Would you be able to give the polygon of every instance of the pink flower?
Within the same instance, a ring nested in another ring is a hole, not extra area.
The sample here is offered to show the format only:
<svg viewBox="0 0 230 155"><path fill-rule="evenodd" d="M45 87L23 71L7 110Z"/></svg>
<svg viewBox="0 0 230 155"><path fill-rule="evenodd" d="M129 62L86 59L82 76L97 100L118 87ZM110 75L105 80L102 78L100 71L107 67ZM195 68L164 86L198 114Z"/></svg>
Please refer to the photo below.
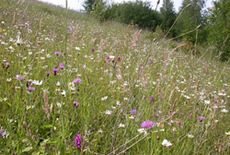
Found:
<svg viewBox="0 0 230 155"><path fill-rule="evenodd" d="M156 125L156 123L150 120L148 120L141 123L141 128L149 129L155 127Z"/></svg>
<svg viewBox="0 0 230 155"><path fill-rule="evenodd" d="M63 54L59 51L55 51L54 54L57 56L59 56Z"/></svg>
<svg viewBox="0 0 230 155"><path fill-rule="evenodd" d="M73 103L75 108L78 108L79 106L79 102L75 100Z"/></svg>
<svg viewBox="0 0 230 155"><path fill-rule="evenodd" d="M196 119L200 122L203 122L206 118L204 116L200 116Z"/></svg>
<svg viewBox="0 0 230 155"><path fill-rule="evenodd" d="M64 63L60 63L59 66L60 69L63 70L65 66Z"/></svg>
<svg viewBox="0 0 230 155"><path fill-rule="evenodd" d="M82 80L79 78L77 78L73 80L73 84L78 84L82 83Z"/></svg>
<svg viewBox="0 0 230 155"><path fill-rule="evenodd" d="M19 81L22 81L26 78L22 75L16 75L16 79Z"/></svg>
<svg viewBox="0 0 230 155"><path fill-rule="evenodd" d="M34 91L35 91L35 87L29 86L27 89L28 92L31 93Z"/></svg>

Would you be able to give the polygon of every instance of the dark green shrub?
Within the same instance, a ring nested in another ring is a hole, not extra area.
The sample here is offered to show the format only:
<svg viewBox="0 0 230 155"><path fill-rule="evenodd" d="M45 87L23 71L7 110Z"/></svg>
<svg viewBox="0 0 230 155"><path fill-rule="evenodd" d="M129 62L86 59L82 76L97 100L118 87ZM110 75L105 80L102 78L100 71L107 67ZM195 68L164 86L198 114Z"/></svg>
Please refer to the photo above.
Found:
<svg viewBox="0 0 230 155"><path fill-rule="evenodd" d="M138 25L141 28L148 28L152 30L155 30L156 26L161 24L159 13L151 9L150 4L146 2L138 1L134 2L128 2L120 4L114 4L107 9L104 15L105 19L115 20L123 23L130 24Z"/></svg>

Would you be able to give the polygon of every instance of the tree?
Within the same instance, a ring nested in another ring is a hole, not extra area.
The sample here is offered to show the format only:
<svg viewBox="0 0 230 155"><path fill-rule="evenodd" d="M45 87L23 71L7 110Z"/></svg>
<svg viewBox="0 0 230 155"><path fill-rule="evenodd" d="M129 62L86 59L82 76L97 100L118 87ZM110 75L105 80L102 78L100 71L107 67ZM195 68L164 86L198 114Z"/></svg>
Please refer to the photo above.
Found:
<svg viewBox="0 0 230 155"><path fill-rule="evenodd" d="M139 1L133 2L129 1L131 2L126 2L119 4L114 4L107 9L107 19L114 20L121 22L121 23L138 25L141 28L146 28L150 29L154 31L159 24L160 26L160 20L159 13L156 11L151 9L150 3L146 2Z"/></svg>
<svg viewBox="0 0 230 155"><path fill-rule="evenodd" d="M192 32L185 36L185 39L189 41L194 42L196 41L196 30L200 24L201 27L202 21L202 16L201 11L204 5L204 1L202 0L184 0L181 7L179 15L180 13L181 15L177 25L178 26L177 29L181 34L186 33L190 31L194 31Z"/></svg>
<svg viewBox="0 0 230 155"><path fill-rule="evenodd" d="M83 6L88 13L89 13L93 10L95 3L96 0L85 0L84 5Z"/></svg>
<svg viewBox="0 0 230 155"><path fill-rule="evenodd" d="M211 15L209 19L209 29L208 27L209 33L209 42L216 47L216 49L222 61L225 61L230 59L230 1L228 0L220 0L220 1L213 3L215 4L213 9L210 11Z"/></svg>
<svg viewBox="0 0 230 155"><path fill-rule="evenodd" d="M169 30L173 24L176 18L176 14L174 9L174 5L172 1L170 0L163 0L163 4L160 10L161 14L162 23L161 26L162 30L165 32ZM177 35L175 33L175 29L173 28L170 32L171 35L173 36Z"/></svg>

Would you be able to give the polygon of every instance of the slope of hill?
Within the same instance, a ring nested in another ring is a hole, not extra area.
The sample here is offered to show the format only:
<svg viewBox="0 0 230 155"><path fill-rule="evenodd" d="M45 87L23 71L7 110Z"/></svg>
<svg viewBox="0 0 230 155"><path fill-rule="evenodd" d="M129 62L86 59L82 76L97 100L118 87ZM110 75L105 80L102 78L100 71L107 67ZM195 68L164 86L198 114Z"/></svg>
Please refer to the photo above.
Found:
<svg viewBox="0 0 230 155"><path fill-rule="evenodd" d="M230 92L230 65L179 52L170 48L173 43L166 40L155 42L148 39L150 32L141 31L133 27L113 22L100 23L88 16L38 2L32 1L1 0L0 13L0 60L2 64L0 68L0 154L114 154L230 154L230 116L229 112Z"/></svg>

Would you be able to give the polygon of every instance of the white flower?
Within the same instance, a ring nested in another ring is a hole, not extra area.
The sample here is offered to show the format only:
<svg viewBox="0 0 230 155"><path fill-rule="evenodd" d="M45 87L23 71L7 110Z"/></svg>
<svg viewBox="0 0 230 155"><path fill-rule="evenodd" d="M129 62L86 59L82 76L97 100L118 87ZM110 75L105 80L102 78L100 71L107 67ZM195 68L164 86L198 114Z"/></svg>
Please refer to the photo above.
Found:
<svg viewBox="0 0 230 155"><path fill-rule="evenodd" d="M228 136L230 136L230 131L224 133Z"/></svg>
<svg viewBox="0 0 230 155"><path fill-rule="evenodd" d="M207 105L211 104L210 103L210 100L204 100L204 104Z"/></svg>
<svg viewBox="0 0 230 155"><path fill-rule="evenodd" d="M116 101L116 105L119 106L121 105L120 101Z"/></svg>
<svg viewBox="0 0 230 155"><path fill-rule="evenodd" d="M80 51L80 47L75 47L75 50Z"/></svg>
<svg viewBox="0 0 230 155"><path fill-rule="evenodd" d="M56 83L56 86L60 86L61 85L59 81Z"/></svg>
<svg viewBox="0 0 230 155"><path fill-rule="evenodd" d="M126 126L124 124L120 123L118 127L119 128L124 128Z"/></svg>
<svg viewBox="0 0 230 155"><path fill-rule="evenodd" d="M224 92L219 92L218 95L221 96L226 96L226 93Z"/></svg>
<svg viewBox="0 0 230 155"><path fill-rule="evenodd" d="M130 85L129 84L126 80L123 85L126 86Z"/></svg>
<svg viewBox="0 0 230 155"><path fill-rule="evenodd" d="M107 115L111 115L112 113L112 111L110 110L106 110L105 113Z"/></svg>
<svg viewBox="0 0 230 155"><path fill-rule="evenodd" d="M172 146L172 143L166 139L164 139L162 143L163 146L168 147Z"/></svg>
<svg viewBox="0 0 230 155"><path fill-rule="evenodd" d="M68 88L72 91L75 91L76 89L75 85L73 85L75 84L71 82L68 84Z"/></svg>
<svg viewBox="0 0 230 155"><path fill-rule="evenodd" d="M147 131L143 128L141 128L137 130L140 134L143 133L143 134L147 134Z"/></svg>
<svg viewBox="0 0 230 155"><path fill-rule="evenodd" d="M136 118L132 115L128 118L130 119L134 119Z"/></svg>
<svg viewBox="0 0 230 155"><path fill-rule="evenodd" d="M12 80L12 78L7 78L6 80L7 82L11 82Z"/></svg>
<svg viewBox="0 0 230 155"><path fill-rule="evenodd" d="M51 58L52 56L49 54L46 55L47 58Z"/></svg>
<svg viewBox="0 0 230 155"><path fill-rule="evenodd" d="M4 102L8 100L8 98L4 97L6 98L0 98L0 102Z"/></svg>
<svg viewBox="0 0 230 155"><path fill-rule="evenodd" d="M64 96L65 98L66 96L66 91L64 89L60 94Z"/></svg>
<svg viewBox="0 0 230 155"><path fill-rule="evenodd" d="M194 138L194 135L190 134L187 134L188 138Z"/></svg>
<svg viewBox="0 0 230 155"><path fill-rule="evenodd" d="M108 99L108 96L105 96L101 98L101 101L104 101Z"/></svg>
<svg viewBox="0 0 230 155"><path fill-rule="evenodd" d="M191 97L187 95L183 95L187 100L191 99Z"/></svg>
<svg viewBox="0 0 230 155"><path fill-rule="evenodd" d="M34 81L33 79L32 84L39 86L41 86L43 83L42 79L41 81L35 80Z"/></svg>
<svg viewBox="0 0 230 155"><path fill-rule="evenodd" d="M110 59L113 60L115 59L115 56L111 55L107 57Z"/></svg>
<svg viewBox="0 0 230 155"><path fill-rule="evenodd" d="M18 35L16 40L16 44L20 45L24 43L23 42L21 38L20 39L20 35Z"/></svg>
<svg viewBox="0 0 230 155"><path fill-rule="evenodd" d="M103 131L104 130L100 129L99 128L98 133L103 133Z"/></svg>
<svg viewBox="0 0 230 155"><path fill-rule="evenodd" d="M227 113L230 112L226 109L222 109L221 112L223 113Z"/></svg>
<svg viewBox="0 0 230 155"><path fill-rule="evenodd" d="M62 107L62 103L58 102L56 104L60 109Z"/></svg>

